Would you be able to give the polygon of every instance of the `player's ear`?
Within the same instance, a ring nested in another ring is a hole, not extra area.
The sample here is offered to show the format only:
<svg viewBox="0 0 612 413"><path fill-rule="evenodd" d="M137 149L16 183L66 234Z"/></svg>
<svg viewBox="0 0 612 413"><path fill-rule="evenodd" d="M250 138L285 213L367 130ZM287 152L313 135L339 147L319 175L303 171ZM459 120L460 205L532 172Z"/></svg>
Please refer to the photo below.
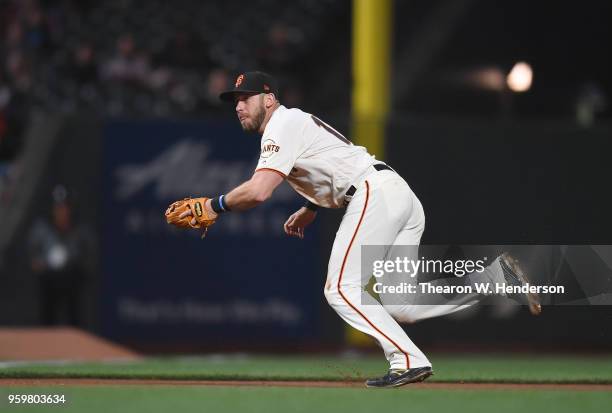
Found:
<svg viewBox="0 0 612 413"><path fill-rule="evenodd" d="M276 101L276 96L272 93L267 93L269 94L265 94L264 103L264 104L267 110L268 109L274 105Z"/></svg>

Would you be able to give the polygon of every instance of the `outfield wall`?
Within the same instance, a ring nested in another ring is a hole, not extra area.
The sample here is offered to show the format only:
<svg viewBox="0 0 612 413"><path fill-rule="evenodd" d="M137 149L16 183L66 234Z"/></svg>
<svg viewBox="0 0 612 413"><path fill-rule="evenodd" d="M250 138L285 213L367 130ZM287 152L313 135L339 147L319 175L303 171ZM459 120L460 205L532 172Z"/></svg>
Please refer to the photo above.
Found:
<svg viewBox="0 0 612 413"><path fill-rule="evenodd" d="M189 121L109 120L81 117L62 120L61 138L50 157L44 179L38 182L17 236L3 254L0 325L35 325L39 323L38 279L30 272L26 251L27 226L36 218L48 214L51 188L60 181L74 188L78 196L78 215L97 235L80 303L84 327L117 341L158 349L277 349L332 348L342 342L345 326L326 304L322 292L327 258L342 211L323 211L306 241L283 238L282 221L303 202L284 184L268 205L250 212L223 217L203 241L195 234L175 231L165 225L162 214L168 203L183 196L220 193L249 177L257 161L258 137L243 135L234 119ZM407 118L390 123L387 161L405 177L424 204L427 220L424 243L611 243L612 222L607 215L612 206L612 197L606 189L611 171L606 159L611 147L609 128L584 129L553 123L514 124ZM477 308L453 317L406 326L411 336L422 345L474 349L473 343L494 348L499 345L611 348L612 334L601 327L612 314L608 308L549 308L536 320L514 305ZM344 131L347 123L344 119L325 119Z"/></svg>

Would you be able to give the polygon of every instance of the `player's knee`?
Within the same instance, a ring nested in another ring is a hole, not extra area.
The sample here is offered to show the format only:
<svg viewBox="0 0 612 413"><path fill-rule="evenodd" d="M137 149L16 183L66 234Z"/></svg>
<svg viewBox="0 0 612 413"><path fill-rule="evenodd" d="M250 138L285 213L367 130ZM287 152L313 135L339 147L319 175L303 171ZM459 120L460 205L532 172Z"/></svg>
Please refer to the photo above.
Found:
<svg viewBox="0 0 612 413"><path fill-rule="evenodd" d="M422 234L424 230L426 221L424 212L423 207L422 207L419 202L418 209L416 223L417 231Z"/></svg>
<svg viewBox="0 0 612 413"><path fill-rule="evenodd" d="M350 305L350 302L356 303L360 303L361 294L363 289L359 283L349 283L341 282L343 283L334 284L327 286L324 291L325 296L331 307L345 307L346 305Z"/></svg>
<svg viewBox="0 0 612 413"><path fill-rule="evenodd" d="M340 297L340 296L336 288L332 285L326 284L325 288L324 289L324 294L327 301L329 305L333 307L339 303Z"/></svg>
<svg viewBox="0 0 612 413"><path fill-rule="evenodd" d="M409 307L400 305L387 305L383 307L398 323L405 324L411 324L417 322L418 320L410 309Z"/></svg>
<svg viewBox="0 0 612 413"><path fill-rule="evenodd" d="M419 320L408 315L402 314L400 314L396 319L397 322L401 324L413 324L417 322Z"/></svg>

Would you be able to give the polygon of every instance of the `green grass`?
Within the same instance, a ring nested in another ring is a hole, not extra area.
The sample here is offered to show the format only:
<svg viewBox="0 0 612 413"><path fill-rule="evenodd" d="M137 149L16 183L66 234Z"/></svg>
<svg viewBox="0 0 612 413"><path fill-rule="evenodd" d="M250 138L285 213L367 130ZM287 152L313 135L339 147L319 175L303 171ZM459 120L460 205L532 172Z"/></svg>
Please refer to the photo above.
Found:
<svg viewBox="0 0 612 413"><path fill-rule="evenodd" d="M0 368L0 377L11 378L111 378L203 380L361 380L366 377L383 374L387 367L383 357L361 357L357 358L319 357L226 356L221 357L167 358L151 358L141 362L115 363L41 364L24 365ZM612 383L612 356L586 357L568 356L518 355L439 355L430 357L434 367L435 374L429 381L448 382L552 383Z"/></svg>
<svg viewBox="0 0 612 413"><path fill-rule="evenodd" d="M362 388L322 388L201 386L131 385L110 385L94 386L60 385L52 387L26 386L0 388L0 412L26 411L31 412L63 411L57 406L14 406L7 403L7 394L66 394L67 404L64 411L103 413L122 411L133 413L176 412L259 412L274 413L299 412L368 413L389 411L475 413L531 411L560 413L569 412L607 412L612 404L612 391L594 391L535 389L516 390L468 389L461 388L441 389L410 387L392 390L377 390ZM219 356L183 358L177 357L147 359L140 362L114 363L32 364L0 368L0 377L42 378L47 377L169 379L318 380L358 380L385 372L387 362L381 357L309 357ZM587 357L530 355L438 355L431 357L436 374L430 381L448 382L597 383L612 383L612 356Z"/></svg>
<svg viewBox="0 0 612 413"><path fill-rule="evenodd" d="M135 386L104 386L100 387L10 388L11 393L39 394L44 393L62 393L66 395L67 406L56 411L95 412L105 413L122 411L133 413L176 412L263 412L267 413L306 412L319 412L350 413L399 411L433 413L437 412L470 413L541 412L606 412L612 404L612 393L591 391L575 392L548 390L533 391L489 390L485 391L416 389L407 387L395 390L383 390L340 388L197 387ZM55 411L53 406L8 406L0 389L0 411L13 412L17 411L40 412Z"/></svg>

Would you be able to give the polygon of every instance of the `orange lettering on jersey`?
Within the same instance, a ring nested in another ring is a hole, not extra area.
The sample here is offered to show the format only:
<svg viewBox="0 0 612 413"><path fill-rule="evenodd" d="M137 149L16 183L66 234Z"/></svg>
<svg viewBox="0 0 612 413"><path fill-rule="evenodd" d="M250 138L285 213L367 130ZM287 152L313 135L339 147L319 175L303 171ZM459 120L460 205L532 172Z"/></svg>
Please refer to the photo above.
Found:
<svg viewBox="0 0 612 413"><path fill-rule="evenodd" d="M244 75L242 74L240 74L237 78L235 84L235 86L236 88L240 86L242 83L244 79Z"/></svg>

